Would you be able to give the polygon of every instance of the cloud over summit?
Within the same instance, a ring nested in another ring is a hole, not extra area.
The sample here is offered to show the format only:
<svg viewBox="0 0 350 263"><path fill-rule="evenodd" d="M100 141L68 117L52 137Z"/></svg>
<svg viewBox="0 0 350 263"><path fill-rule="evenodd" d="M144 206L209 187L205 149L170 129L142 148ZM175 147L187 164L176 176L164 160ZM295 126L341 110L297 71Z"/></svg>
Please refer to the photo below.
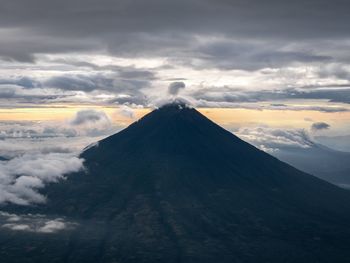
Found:
<svg viewBox="0 0 350 263"><path fill-rule="evenodd" d="M184 89L186 86L184 82L173 82L169 84L168 89L168 93L171 95L178 95L181 89Z"/></svg>

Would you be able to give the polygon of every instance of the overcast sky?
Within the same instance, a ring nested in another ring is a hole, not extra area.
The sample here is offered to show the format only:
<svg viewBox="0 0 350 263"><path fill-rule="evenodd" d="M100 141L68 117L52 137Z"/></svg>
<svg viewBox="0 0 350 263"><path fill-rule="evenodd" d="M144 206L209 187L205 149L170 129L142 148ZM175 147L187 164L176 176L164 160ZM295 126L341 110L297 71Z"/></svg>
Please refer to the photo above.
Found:
<svg viewBox="0 0 350 263"><path fill-rule="evenodd" d="M305 111L304 118L329 125L327 129L311 129L315 132L334 132L337 136L350 134L348 125L343 120L350 120L350 71L349 2L341 0L330 1L320 0L298 1L256 0L180 0L176 1L158 0L100 0L0 0L0 120L36 120L41 118L38 110L25 117L20 114L8 116L9 110L42 109L41 114L46 114L48 108L58 108L77 107L75 112L85 107L119 107L123 105L133 108L152 107L166 100L179 96L185 98L197 107L223 108L282 111ZM312 123L305 122L297 127L312 127ZM331 115L313 118L317 112Z"/></svg>

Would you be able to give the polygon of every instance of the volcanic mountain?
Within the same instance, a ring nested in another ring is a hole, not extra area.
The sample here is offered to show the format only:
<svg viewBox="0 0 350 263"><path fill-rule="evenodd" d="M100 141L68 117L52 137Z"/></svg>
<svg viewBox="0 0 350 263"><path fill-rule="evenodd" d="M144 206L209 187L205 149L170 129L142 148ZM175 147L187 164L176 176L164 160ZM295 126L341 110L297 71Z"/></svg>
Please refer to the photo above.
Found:
<svg viewBox="0 0 350 263"><path fill-rule="evenodd" d="M67 175L67 179L46 188L44 193L48 198L47 205L27 208L26 212L32 212L61 217L76 223L74 228L56 234L22 233L1 229L1 245L0 256L3 262L180 262L260 262L350 262L350 192L337 187L294 168L245 142L214 123L192 108L180 103L162 106L120 132L101 141L96 145L85 150L80 156L85 159L85 171Z"/></svg>

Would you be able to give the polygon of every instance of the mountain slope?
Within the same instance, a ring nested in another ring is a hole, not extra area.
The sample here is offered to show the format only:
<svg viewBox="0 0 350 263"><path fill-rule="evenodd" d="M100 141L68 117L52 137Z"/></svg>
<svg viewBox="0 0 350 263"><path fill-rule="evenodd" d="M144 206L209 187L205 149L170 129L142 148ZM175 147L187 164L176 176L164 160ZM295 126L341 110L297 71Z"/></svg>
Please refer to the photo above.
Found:
<svg viewBox="0 0 350 263"><path fill-rule="evenodd" d="M65 181L52 185L44 190L49 200L46 206L28 209L37 212L65 217L78 223L77 228L51 237L34 234L24 237L17 233L11 233L12 238L0 241L13 250L0 250L0 256L12 263L14 254L29 262L44 262L49 258L57 262L270 262L348 262L350 258L350 196L348 192L296 169L257 149L212 122L196 111L181 104L171 104L154 111L122 131L99 142L98 146L87 149L81 155L85 160L86 171L69 175ZM32 248L29 253L25 248L30 244ZM13 213L18 208L12 208Z"/></svg>

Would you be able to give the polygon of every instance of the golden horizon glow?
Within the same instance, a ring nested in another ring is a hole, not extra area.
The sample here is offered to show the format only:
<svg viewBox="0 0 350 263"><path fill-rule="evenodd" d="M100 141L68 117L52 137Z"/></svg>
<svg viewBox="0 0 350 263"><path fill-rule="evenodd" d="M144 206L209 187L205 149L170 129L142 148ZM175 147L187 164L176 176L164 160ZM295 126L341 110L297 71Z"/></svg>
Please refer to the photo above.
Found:
<svg viewBox="0 0 350 263"><path fill-rule="evenodd" d="M243 126L251 126L262 125L296 128L304 128L310 125L309 119L313 121L324 121L332 124L341 123L350 123L350 112L325 112L305 110L300 111L286 110L270 110L266 109L262 110L251 109L215 108L199 108L198 110L207 117L220 125L236 127ZM132 109L136 118L132 119L124 116L120 113L120 107L93 106L89 105L79 105L69 106L56 105L52 107L40 108L26 108L0 109L0 121L67 121L73 118L78 111L86 109L92 109L104 111L111 119L113 123L120 125L127 125L140 118L152 110L149 108L140 108Z"/></svg>

